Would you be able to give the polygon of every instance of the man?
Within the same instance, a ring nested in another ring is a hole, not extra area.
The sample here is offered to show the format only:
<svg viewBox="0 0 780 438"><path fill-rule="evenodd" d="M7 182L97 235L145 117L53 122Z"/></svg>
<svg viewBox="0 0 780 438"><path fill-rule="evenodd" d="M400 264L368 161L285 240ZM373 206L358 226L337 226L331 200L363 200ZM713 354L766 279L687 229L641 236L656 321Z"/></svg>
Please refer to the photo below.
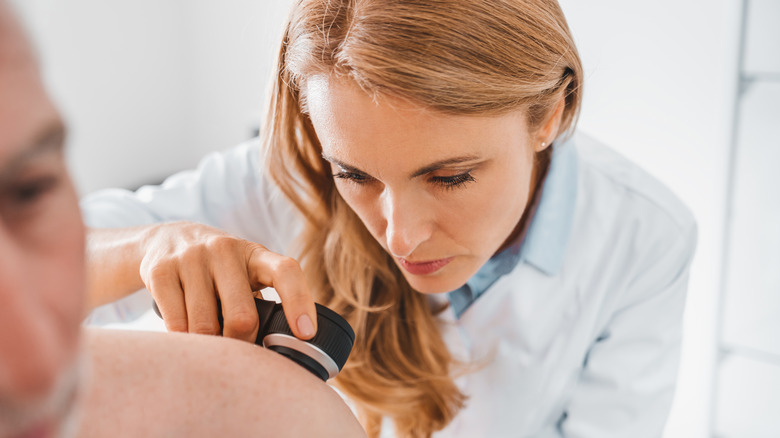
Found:
<svg viewBox="0 0 780 438"><path fill-rule="evenodd" d="M223 436L362 436L363 430L335 392L306 371L281 356L246 342L210 336L93 330L83 331L80 324L84 311L85 265L84 252L84 230L74 189L66 169L63 152L65 135L62 121L45 92L30 45L5 1L0 0L0 438L66 436L122 437Z"/></svg>

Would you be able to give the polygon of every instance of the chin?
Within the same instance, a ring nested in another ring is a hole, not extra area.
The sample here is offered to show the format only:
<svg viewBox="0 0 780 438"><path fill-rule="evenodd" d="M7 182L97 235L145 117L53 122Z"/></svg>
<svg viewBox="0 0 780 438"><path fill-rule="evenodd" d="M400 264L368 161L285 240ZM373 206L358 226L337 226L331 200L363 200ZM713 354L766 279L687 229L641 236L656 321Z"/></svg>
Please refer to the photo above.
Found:
<svg viewBox="0 0 780 438"><path fill-rule="evenodd" d="M404 272L404 276L412 288L416 291L425 294L435 294L446 293L457 289L463 285L468 278L460 279L445 275L417 276Z"/></svg>

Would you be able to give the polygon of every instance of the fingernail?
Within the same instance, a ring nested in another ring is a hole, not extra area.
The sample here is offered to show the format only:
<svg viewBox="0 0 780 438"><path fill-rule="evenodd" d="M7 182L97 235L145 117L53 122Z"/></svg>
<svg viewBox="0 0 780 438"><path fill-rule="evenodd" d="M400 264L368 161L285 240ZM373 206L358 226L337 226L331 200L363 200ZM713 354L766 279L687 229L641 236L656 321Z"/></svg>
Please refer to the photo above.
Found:
<svg viewBox="0 0 780 438"><path fill-rule="evenodd" d="M305 337L309 337L314 336L315 332L313 324L311 320L308 315L304 314L297 319L297 323L298 329L300 334Z"/></svg>

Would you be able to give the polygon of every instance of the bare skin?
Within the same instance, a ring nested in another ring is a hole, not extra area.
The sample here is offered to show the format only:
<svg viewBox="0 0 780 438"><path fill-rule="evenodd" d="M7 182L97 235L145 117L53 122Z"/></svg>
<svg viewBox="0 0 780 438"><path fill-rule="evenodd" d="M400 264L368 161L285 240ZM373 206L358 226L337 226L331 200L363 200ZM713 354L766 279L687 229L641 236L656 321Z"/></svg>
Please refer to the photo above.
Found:
<svg viewBox="0 0 780 438"><path fill-rule="evenodd" d="M226 436L235 437L263 436L274 437L353 437L365 436L361 426L335 391L307 371L280 355L245 342L218 337L187 334L113 331L95 329L86 331L85 344L92 362L93 370L83 415L91 420L79 431L81 437L169 437L173 436L204 437Z"/></svg>

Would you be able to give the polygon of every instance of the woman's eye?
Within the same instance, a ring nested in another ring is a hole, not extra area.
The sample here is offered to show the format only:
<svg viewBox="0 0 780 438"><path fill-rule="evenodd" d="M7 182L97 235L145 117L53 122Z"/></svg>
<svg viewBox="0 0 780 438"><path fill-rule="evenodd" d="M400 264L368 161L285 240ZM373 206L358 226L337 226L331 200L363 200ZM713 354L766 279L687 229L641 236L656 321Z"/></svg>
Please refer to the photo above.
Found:
<svg viewBox="0 0 780 438"><path fill-rule="evenodd" d="M469 183L477 180L471 175L471 171L460 174L452 176L433 176L432 179L433 182L442 186L448 189L452 189L464 186Z"/></svg>
<svg viewBox="0 0 780 438"><path fill-rule="evenodd" d="M341 171L334 174L333 176L336 178L342 179L350 181L361 184L369 181L369 177L364 175L352 172Z"/></svg>

